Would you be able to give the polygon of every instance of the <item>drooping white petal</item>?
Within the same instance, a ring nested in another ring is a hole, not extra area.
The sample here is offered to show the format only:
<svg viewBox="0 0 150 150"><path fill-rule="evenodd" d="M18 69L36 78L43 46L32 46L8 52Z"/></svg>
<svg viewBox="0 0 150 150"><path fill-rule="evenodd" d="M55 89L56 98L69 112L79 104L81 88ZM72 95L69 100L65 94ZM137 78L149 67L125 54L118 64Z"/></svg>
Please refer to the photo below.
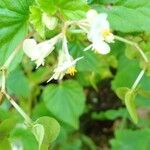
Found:
<svg viewBox="0 0 150 150"><path fill-rule="evenodd" d="M40 66L42 65L43 67L45 63L45 59L41 57L42 58L40 58L35 61L36 65L36 69Z"/></svg>
<svg viewBox="0 0 150 150"><path fill-rule="evenodd" d="M39 51L36 50L37 43L36 42L34 39L25 39L23 43L23 50L25 54L33 60L36 60L40 55Z"/></svg>
<svg viewBox="0 0 150 150"><path fill-rule="evenodd" d="M102 41L100 42L94 42L93 45L93 49L100 54L103 54L104 55L109 53L110 51L110 47L106 42Z"/></svg>
<svg viewBox="0 0 150 150"><path fill-rule="evenodd" d="M39 58L40 57L42 56L40 55L46 55L49 51L50 49L51 51L51 45L50 41L45 41L38 44L36 42L34 39L26 39L23 44L23 50L27 56L31 58L31 60L35 60Z"/></svg>
<svg viewBox="0 0 150 150"><path fill-rule="evenodd" d="M34 39L26 39L23 44L23 50L27 56L31 58L32 61L35 61L36 65L37 63L37 67L36 67L37 69L40 65L44 65L44 59L53 51L55 47L54 47L57 42L61 37L62 35L60 34L58 35L53 38L49 40L47 40L38 44L36 42Z"/></svg>

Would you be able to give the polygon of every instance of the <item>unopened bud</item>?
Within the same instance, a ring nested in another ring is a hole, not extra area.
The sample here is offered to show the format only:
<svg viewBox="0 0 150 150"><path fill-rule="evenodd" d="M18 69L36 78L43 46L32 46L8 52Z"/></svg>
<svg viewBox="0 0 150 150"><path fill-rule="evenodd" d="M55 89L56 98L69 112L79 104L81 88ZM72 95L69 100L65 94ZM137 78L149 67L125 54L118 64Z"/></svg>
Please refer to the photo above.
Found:
<svg viewBox="0 0 150 150"><path fill-rule="evenodd" d="M49 14L43 13L42 16L42 21L45 26L50 30L54 30L56 27L58 23L58 19L55 17L47 15Z"/></svg>
<svg viewBox="0 0 150 150"><path fill-rule="evenodd" d="M98 14L96 10L92 9L88 11L86 17L87 15L87 19L90 21L94 19Z"/></svg>

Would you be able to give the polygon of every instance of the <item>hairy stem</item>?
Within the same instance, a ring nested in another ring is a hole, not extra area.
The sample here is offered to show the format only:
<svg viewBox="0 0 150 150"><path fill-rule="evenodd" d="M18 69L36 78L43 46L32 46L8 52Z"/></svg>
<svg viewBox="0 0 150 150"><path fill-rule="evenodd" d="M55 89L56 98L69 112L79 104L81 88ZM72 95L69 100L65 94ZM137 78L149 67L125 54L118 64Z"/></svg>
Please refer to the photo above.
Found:
<svg viewBox="0 0 150 150"><path fill-rule="evenodd" d="M6 97L12 105L18 112L25 120L27 124L28 125L32 125L32 120L30 118L23 110L14 100L12 97L5 92L3 92Z"/></svg>

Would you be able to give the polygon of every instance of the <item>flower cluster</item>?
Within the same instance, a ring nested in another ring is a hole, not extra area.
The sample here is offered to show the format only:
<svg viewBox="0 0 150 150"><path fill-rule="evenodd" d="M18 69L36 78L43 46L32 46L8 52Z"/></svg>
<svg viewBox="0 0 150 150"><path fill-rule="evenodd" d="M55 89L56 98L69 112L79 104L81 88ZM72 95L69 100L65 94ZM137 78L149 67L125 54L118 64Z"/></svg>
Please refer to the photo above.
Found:
<svg viewBox="0 0 150 150"><path fill-rule="evenodd" d="M91 41L92 44L85 49L86 50L90 49L91 48L97 52L101 54L106 54L110 52L110 46L106 43L110 43L114 42L114 36L111 32L109 23L107 19L107 14L103 13L98 14L95 10L89 10L87 14L87 19L88 25L86 26L86 30L89 41Z"/></svg>
<svg viewBox="0 0 150 150"><path fill-rule="evenodd" d="M23 48L24 52L27 56L31 58L31 61L35 61L36 65L36 69L37 68L42 65L44 65L45 58L55 49L55 45L61 40L62 44L62 46L59 52L58 61L58 63L56 67L53 72L54 72L52 76L48 81L48 82L52 80L53 79L57 80L61 80L66 74L75 75L76 71L75 67L77 62L83 58L82 56L78 58L74 59L73 58L69 53L67 41L66 34L62 32L49 40L43 41L45 42L38 43L33 39L26 39L23 44ZM98 14L95 10L89 10L87 13L87 17L83 20L73 22L69 22L69 25L76 25L87 34L87 38L91 43L88 47L83 50L87 50L91 49L99 53L100 54L106 54L110 52L110 47L108 43L114 42L114 36L111 32L109 23L107 19L107 14L103 13ZM47 16L43 16L43 20L47 23L45 24L49 26L49 21L45 21L49 18Z"/></svg>

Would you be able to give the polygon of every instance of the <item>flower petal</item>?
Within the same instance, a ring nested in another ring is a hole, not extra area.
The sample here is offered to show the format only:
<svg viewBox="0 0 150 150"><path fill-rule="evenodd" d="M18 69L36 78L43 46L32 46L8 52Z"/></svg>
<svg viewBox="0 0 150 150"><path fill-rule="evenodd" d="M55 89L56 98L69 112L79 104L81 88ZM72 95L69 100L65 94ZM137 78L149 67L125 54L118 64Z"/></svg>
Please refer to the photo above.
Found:
<svg viewBox="0 0 150 150"><path fill-rule="evenodd" d="M100 41L102 42L97 42L93 43L93 47L95 51L99 53L104 55L109 53L110 51L110 47L106 42Z"/></svg>
<svg viewBox="0 0 150 150"><path fill-rule="evenodd" d="M25 39L23 43L23 50L25 54L33 60L37 59L40 55L38 51L36 49L37 44L35 40L33 39Z"/></svg>

